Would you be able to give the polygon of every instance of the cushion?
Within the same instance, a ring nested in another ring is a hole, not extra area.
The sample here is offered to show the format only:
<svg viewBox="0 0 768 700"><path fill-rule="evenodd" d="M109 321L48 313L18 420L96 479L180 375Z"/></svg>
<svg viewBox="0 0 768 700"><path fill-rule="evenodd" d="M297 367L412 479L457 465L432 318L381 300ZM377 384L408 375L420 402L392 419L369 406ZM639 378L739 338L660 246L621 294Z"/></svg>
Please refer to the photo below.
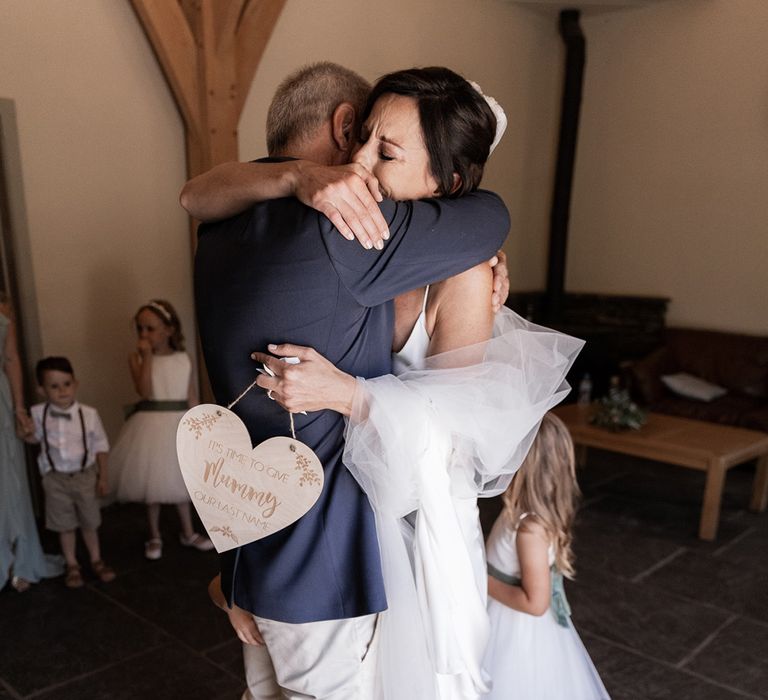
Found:
<svg viewBox="0 0 768 700"><path fill-rule="evenodd" d="M680 373L665 375L661 376L661 381L673 392L684 397L707 402L711 401L726 394L727 390L719 385L713 384L691 374L680 372Z"/></svg>

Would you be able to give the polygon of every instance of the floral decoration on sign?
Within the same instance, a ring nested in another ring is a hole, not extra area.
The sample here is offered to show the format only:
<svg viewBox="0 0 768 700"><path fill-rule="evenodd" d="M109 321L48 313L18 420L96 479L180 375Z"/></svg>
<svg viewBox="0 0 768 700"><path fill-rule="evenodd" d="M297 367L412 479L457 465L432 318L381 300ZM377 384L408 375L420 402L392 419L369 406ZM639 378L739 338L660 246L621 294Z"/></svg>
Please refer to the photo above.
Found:
<svg viewBox="0 0 768 700"><path fill-rule="evenodd" d="M195 439L199 439L204 429L211 430L220 417L220 414L218 415L211 413L206 413L199 417L195 416L188 416L183 420L183 424L188 426L188 429L195 434Z"/></svg>
<svg viewBox="0 0 768 700"><path fill-rule="evenodd" d="M320 479L316 471L310 468L310 460L306 457L300 454L296 454L296 463L295 470L303 471L298 482L300 487L306 483L311 484L320 484Z"/></svg>
<svg viewBox="0 0 768 700"><path fill-rule="evenodd" d="M231 538L235 543L239 543L238 539L232 531L230 527L226 525L224 526L215 526L211 528L211 532L219 532L225 537Z"/></svg>

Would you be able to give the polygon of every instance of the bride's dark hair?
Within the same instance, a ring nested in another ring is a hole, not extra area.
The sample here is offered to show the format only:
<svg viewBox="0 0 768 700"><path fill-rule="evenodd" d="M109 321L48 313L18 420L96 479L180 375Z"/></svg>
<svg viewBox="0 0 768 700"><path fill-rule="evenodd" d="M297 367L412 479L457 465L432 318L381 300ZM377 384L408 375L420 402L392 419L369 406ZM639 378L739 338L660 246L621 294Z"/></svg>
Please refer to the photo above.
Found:
<svg viewBox="0 0 768 700"><path fill-rule="evenodd" d="M376 82L368 98L363 114L363 122L367 119L377 99L386 94L396 94L414 98L418 105L421 126L426 148L429 155L431 172L438 184L440 194L449 197L457 197L477 189L496 133L496 118L484 98L466 79L444 66L402 70L385 75ZM458 174L458 183L453 177Z"/></svg>

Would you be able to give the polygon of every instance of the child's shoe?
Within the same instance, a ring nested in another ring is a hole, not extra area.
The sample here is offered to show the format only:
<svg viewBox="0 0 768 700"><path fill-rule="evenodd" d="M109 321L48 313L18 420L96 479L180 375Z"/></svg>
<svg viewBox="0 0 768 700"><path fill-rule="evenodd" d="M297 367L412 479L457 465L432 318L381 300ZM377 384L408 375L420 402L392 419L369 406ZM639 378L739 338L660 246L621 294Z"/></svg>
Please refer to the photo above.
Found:
<svg viewBox="0 0 768 700"><path fill-rule="evenodd" d="M65 586L69 588L79 588L84 585L84 581L78 565L74 565L69 567L68 565L65 576Z"/></svg>
<svg viewBox="0 0 768 700"><path fill-rule="evenodd" d="M105 564L102 560L92 562L91 567L93 572L101 582L106 583L113 581L116 577L116 574L113 569Z"/></svg>
<svg viewBox="0 0 768 700"><path fill-rule="evenodd" d="M152 538L145 543L145 557L150 560L159 560L162 556L162 539L158 538Z"/></svg>
<svg viewBox="0 0 768 700"><path fill-rule="evenodd" d="M214 546L209 538L198 533L194 533L188 538L181 533L180 536L180 541L183 546L192 547L200 551L210 551Z"/></svg>
<svg viewBox="0 0 768 700"><path fill-rule="evenodd" d="M31 583L25 579L14 575L11 578L11 585L17 592L21 593L27 591L31 587Z"/></svg>

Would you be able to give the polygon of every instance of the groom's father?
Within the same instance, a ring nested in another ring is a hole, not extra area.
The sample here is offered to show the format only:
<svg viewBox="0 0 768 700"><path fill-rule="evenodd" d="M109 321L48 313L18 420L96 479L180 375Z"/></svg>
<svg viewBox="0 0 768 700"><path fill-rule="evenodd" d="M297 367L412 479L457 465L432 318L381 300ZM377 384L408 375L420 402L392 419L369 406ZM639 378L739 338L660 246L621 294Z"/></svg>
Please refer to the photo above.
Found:
<svg viewBox="0 0 768 700"><path fill-rule="evenodd" d="M214 394L222 405L231 402L255 378L250 352L267 349L267 343L290 343L311 346L342 370L356 376L373 377L389 373L393 322L393 299L397 294L452 276L494 256L506 236L509 218L501 199L485 191L458 199L417 202L384 202L379 206L390 232L381 252L344 239L327 218L290 197L260 203L227 220L201 226L195 264L195 296L203 349ZM366 657L375 632L377 614L386 608L375 527L368 500L341 462L344 426L342 416L329 410L295 417L298 437L316 451L325 469L325 485L319 500L303 518L280 532L221 555L221 586L228 604L252 613L267 647L259 668L248 668L249 686L254 695L274 670L284 698L364 699L373 697ZM283 115L267 123L271 157L304 158L331 165L348 160L368 87L361 77L339 66L325 63L309 67L288 78L278 90L269 113ZM244 420L254 444L289 431L289 416L263 393L251 391L233 409Z"/></svg>

